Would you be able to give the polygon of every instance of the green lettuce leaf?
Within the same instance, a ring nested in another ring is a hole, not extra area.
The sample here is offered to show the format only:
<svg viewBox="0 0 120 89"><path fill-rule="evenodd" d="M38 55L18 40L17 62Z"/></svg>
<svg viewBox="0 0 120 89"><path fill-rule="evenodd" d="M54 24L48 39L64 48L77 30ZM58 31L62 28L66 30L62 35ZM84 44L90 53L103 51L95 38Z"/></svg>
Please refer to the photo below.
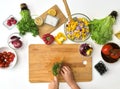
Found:
<svg viewBox="0 0 120 89"><path fill-rule="evenodd" d="M98 44L104 44L109 41L112 40L113 29L112 28L114 24L116 19L114 18L116 17L110 15L102 19L94 19L92 22L91 20L89 25L91 32L91 36L92 40L93 40Z"/></svg>

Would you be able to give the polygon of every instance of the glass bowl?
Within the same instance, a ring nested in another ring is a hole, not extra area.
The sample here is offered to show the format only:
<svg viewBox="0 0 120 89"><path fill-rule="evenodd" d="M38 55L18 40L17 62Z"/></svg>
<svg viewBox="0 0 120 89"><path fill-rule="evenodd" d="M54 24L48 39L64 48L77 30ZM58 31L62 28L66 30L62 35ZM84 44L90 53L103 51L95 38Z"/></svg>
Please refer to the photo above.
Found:
<svg viewBox="0 0 120 89"><path fill-rule="evenodd" d="M89 27L88 25L90 20L89 17L83 14L79 13L74 13L76 14L72 14L72 18L74 18L72 20L68 20L64 25L64 31L66 35L67 38L75 42L83 42L87 40L90 36L90 32Z"/></svg>

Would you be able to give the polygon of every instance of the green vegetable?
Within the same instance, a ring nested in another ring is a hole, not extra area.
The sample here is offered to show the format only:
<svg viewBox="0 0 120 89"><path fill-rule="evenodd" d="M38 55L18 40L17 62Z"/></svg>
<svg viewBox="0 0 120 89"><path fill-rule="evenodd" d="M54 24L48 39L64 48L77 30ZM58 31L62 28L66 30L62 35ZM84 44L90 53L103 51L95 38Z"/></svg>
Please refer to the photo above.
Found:
<svg viewBox="0 0 120 89"><path fill-rule="evenodd" d="M34 22L34 19L31 18L30 12L27 7L25 3L23 7L22 5L24 4L21 4L22 8L21 6L21 10L20 14L22 18L17 24L17 28L19 29L21 35L25 35L27 31L28 32L30 32L34 35L32 36L35 36L39 34L39 32L38 28ZM24 8L24 9L23 10L23 8Z"/></svg>
<svg viewBox="0 0 120 89"><path fill-rule="evenodd" d="M52 72L54 76L57 76L59 73L61 67L61 63L58 63L58 62L54 64L52 68Z"/></svg>
<svg viewBox="0 0 120 89"><path fill-rule="evenodd" d="M112 11L111 14L106 17L102 19L94 19L92 22L91 20L89 25L91 32L91 36L92 40L96 40L94 41L98 44L104 44L109 41L112 40L113 29L112 28L116 20L117 14L117 12L116 11Z"/></svg>

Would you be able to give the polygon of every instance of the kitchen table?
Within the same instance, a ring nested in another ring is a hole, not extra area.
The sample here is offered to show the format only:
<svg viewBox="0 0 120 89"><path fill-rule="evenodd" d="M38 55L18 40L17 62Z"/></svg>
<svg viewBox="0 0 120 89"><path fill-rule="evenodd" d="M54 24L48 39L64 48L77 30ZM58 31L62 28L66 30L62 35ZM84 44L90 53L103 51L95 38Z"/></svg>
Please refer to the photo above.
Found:
<svg viewBox="0 0 120 89"><path fill-rule="evenodd" d="M23 41L24 43L23 48L15 50L18 56L18 59L16 64L13 69L8 70L4 69L0 69L0 89L48 89L48 83L33 83L29 82L29 65L28 50L28 46L31 44L44 44L44 43L39 36L35 37L33 37L31 33L27 33L24 37L23 35ZM90 37L86 42L90 42L93 46L94 50L92 56L92 81L86 82L77 82L81 89L120 89L120 70L119 72L120 66L120 60L115 63L109 63L105 62L101 56L101 51L102 45L99 45L94 42ZM64 5L62 1L63 0L2 0L0 4L0 12L1 10L0 17L0 47L8 47L8 45L7 40L9 35L15 32L18 32L18 30L16 26L11 29L7 29L3 24L3 23L8 16L11 15L15 16L16 19L19 20L21 19L20 14L20 5L21 3L25 3L27 4L33 18L40 15L55 4L59 6L59 7L67 18L67 13L66 13ZM82 13L88 16L91 20L95 18L97 18L99 19L104 17L108 15L111 11L115 10L118 11L118 17L116 22L114 26L113 27L113 32L114 34L119 31L120 31L120 1L118 0L67 0L68 4L72 14L75 13ZM103 75L102 76L95 70L94 65L100 61L101 60L104 62L108 69L108 72L107 72ZM56 35L56 33L60 32L64 32L64 25L62 25L54 31L53 30L52 35ZM60 82L60 89L70 89L70 88L66 83L62 82L61 84ZM114 42L117 43L120 47L120 40L118 40L113 34L113 40L110 42ZM69 40L68 40L63 43L65 44L76 44L76 43Z"/></svg>

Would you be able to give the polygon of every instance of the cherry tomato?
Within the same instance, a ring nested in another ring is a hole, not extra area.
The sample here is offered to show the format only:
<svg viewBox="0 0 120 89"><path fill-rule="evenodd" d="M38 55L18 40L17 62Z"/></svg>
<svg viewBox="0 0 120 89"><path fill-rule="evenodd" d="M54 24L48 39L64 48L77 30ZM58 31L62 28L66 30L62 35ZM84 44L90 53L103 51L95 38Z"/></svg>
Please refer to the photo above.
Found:
<svg viewBox="0 0 120 89"><path fill-rule="evenodd" d="M6 67L8 67L10 63L8 62L7 62L3 65Z"/></svg>
<svg viewBox="0 0 120 89"><path fill-rule="evenodd" d="M9 58L9 62L12 62L14 59L13 58Z"/></svg>
<svg viewBox="0 0 120 89"><path fill-rule="evenodd" d="M5 51L2 53L5 55L8 53Z"/></svg>
<svg viewBox="0 0 120 89"><path fill-rule="evenodd" d="M0 68L4 66L2 65L4 64L0 63Z"/></svg>
<svg viewBox="0 0 120 89"><path fill-rule="evenodd" d="M0 53L0 58L2 55L2 53Z"/></svg>
<svg viewBox="0 0 120 89"><path fill-rule="evenodd" d="M11 54L11 52L8 52L7 55L10 56Z"/></svg>
<svg viewBox="0 0 120 89"><path fill-rule="evenodd" d="M15 54L11 52L2 51L4 52L0 53L0 68L4 68L9 67L10 63L13 62L14 58L15 58Z"/></svg>
<svg viewBox="0 0 120 89"><path fill-rule="evenodd" d="M107 44L103 46L102 49L102 53L105 55L110 55L110 53L113 48L111 45Z"/></svg>
<svg viewBox="0 0 120 89"><path fill-rule="evenodd" d="M7 59L10 57L7 55L6 54L4 58Z"/></svg>

